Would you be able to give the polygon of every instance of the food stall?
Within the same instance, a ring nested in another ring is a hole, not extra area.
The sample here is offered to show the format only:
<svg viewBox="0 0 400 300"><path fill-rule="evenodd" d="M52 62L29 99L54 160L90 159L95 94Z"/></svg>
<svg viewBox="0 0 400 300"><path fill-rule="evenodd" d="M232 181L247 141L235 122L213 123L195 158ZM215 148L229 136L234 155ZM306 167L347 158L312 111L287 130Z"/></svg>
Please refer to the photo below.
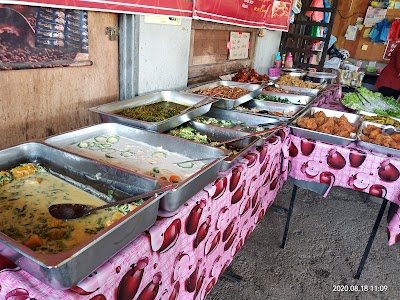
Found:
<svg viewBox="0 0 400 300"><path fill-rule="evenodd" d="M51 174L75 186L83 187L105 202L115 202L134 196L145 198L131 206L121 206L94 220L95 227L84 231L90 236L78 246L62 244L58 234L65 236L64 223L50 224L53 219L45 220L44 232L28 232L28 238L14 228L1 236L0 261L1 296L6 299L21 298L50 299L204 299L270 207L286 180L291 176L296 187L311 188L314 183L325 187L340 186L383 198L391 202L390 245L398 242L398 221L395 211L399 202L397 133L386 134L391 140L378 145L374 137L382 133L374 114L379 104L392 105L389 113L397 112L397 105L384 98L360 90L343 98L340 85L323 86L284 74L275 82L268 82L262 74L260 80L216 81L166 92L154 92L123 101L99 103L90 103L90 110L98 115L102 123L82 128L78 126L69 131L49 129L42 137L0 151L2 194L11 187L18 189L21 182L38 186ZM24 207L13 207L23 219ZM205 18L204 7L198 7L198 16ZM372 111L367 111L371 106L369 101L376 101ZM47 243L55 243L56 249L48 247ZM296 198L292 196L291 211ZM379 226L381 212L377 219ZM275 27L286 26L279 23Z"/></svg>

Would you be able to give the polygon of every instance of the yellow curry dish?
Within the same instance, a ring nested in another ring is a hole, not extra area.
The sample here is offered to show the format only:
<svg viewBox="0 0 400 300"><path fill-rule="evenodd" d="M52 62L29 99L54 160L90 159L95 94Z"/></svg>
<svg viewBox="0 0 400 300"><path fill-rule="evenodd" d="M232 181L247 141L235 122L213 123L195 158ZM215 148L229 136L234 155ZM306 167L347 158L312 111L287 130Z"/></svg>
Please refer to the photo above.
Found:
<svg viewBox="0 0 400 300"><path fill-rule="evenodd" d="M51 216L48 210L49 205L64 203L76 203L94 206L105 205L104 201L47 172L44 168L36 164L27 163L7 171L0 171L0 231L13 239L35 251L45 254L53 254L63 252L73 248L92 237L97 233L134 209L144 201L139 201L135 204L122 204L109 209L101 210L80 219L63 221Z"/></svg>

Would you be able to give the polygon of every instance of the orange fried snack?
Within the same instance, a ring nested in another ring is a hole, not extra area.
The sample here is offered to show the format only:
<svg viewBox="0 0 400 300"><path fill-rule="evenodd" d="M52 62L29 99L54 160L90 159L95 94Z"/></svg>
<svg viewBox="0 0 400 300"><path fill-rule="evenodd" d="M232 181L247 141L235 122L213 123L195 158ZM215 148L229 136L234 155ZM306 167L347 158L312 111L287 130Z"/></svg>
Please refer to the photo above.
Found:
<svg viewBox="0 0 400 300"><path fill-rule="evenodd" d="M373 125L368 125L367 127L363 129L362 133L364 134L360 136L360 140L367 142L373 143L375 144L400 150L400 134L398 133L394 133L390 135L383 134L381 128L378 127Z"/></svg>
<svg viewBox="0 0 400 300"><path fill-rule="evenodd" d="M348 120L343 114L340 118L334 117L327 117L324 112L320 111L310 117L298 118L296 121L299 127L320 132L339 136L347 138L351 138L351 134L355 133L356 129Z"/></svg>

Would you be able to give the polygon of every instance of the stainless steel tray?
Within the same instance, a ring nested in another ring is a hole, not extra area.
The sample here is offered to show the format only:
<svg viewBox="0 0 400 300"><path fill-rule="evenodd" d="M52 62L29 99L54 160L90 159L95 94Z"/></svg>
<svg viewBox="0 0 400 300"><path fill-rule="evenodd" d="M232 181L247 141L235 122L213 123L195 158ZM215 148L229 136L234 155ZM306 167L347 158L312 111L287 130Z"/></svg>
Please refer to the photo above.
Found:
<svg viewBox="0 0 400 300"><path fill-rule="evenodd" d="M196 130L201 134L206 135L212 141L221 142L240 137L248 135L250 133L241 132L229 129L197 122L192 121L184 125L192 127ZM249 137L242 140L226 144L227 146L238 149L239 152L224 159L220 170L226 170L230 168L233 163L241 159L247 152L251 147L257 145L257 146L262 144L263 140L257 137ZM199 143L197 144L204 145Z"/></svg>
<svg viewBox="0 0 400 300"><path fill-rule="evenodd" d="M265 128L270 128L278 126L281 121L279 119L266 116L254 115L233 110L227 110L216 108L211 108L209 112L202 116L207 117L214 118L222 120L229 120L235 122L241 122L241 125L236 125L232 128L228 129L240 131L245 131L246 128L252 127L256 127L260 124L272 123L270 126L265 126ZM197 122L200 123L202 122Z"/></svg>
<svg viewBox="0 0 400 300"><path fill-rule="evenodd" d="M315 97L306 95L290 94L273 92L263 91L262 92L261 94L273 96L281 98L286 98L293 104L302 105L306 105L308 104L315 99Z"/></svg>
<svg viewBox="0 0 400 300"><path fill-rule="evenodd" d="M314 96L316 96L322 91L319 89L305 88L301 87L291 86L276 84L276 86L283 89L288 91L292 91L300 94Z"/></svg>
<svg viewBox="0 0 400 300"><path fill-rule="evenodd" d="M141 96L135 97L131 99L115 102L91 108L90 110L99 114L102 122L113 122L159 132L163 132L180 125L188 121L192 118L199 116L209 111L213 102L218 101L211 98L204 104L194 108L176 116L160 122L148 122L130 118L115 114L127 108L136 107L165 101L172 102L188 106L193 106L207 98L207 97L200 95L195 95L173 91L162 91Z"/></svg>
<svg viewBox="0 0 400 300"><path fill-rule="evenodd" d="M358 114L366 116L379 116L378 114L364 111L356 111L357 113ZM394 117L388 117L390 118L399 122L400 122L400 118Z"/></svg>
<svg viewBox="0 0 400 300"><path fill-rule="evenodd" d="M191 159L195 159L211 157L217 157L229 154L231 152L205 145L202 145L168 135L157 133L113 123L105 123L73 131L46 139L44 142L53 146L63 148L79 142L88 139L104 134L115 134L128 139L145 143L155 147L162 147L166 150L184 155ZM203 168L178 184L176 188L168 193L161 199L160 208L167 211L174 211L199 191L206 185L216 179L224 158L220 158L211 161ZM139 176L147 176L142 174Z"/></svg>
<svg viewBox="0 0 400 300"><path fill-rule="evenodd" d="M346 138L324 133L306 129L301 128L296 126L296 119L289 124L289 126L293 134L297 136L302 137L309 139L318 140L333 144L347 146L352 142L356 141L356 133L354 134L354 138ZM308 117L312 116L315 112L323 111L327 117L340 117L344 115L352 125L356 127L356 132L362 120L362 119L359 115L348 113L341 112L327 109L315 107L311 107L297 117Z"/></svg>
<svg viewBox="0 0 400 300"><path fill-rule="evenodd" d="M213 103L212 107L216 107L226 109L232 109L237 106L250 100L260 94L262 89L262 85L251 83L241 83L233 81L219 81L211 83L184 90L188 93L193 93L210 88L214 88L220 86L238 87L249 91L249 93L237 99L229 99L225 98L215 97L213 98L219 99L217 102Z"/></svg>
<svg viewBox="0 0 400 300"><path fill-rule="evenodd" d="M112 225L104 229L87 241L68 251L57 254L41 254L34 251L10 238L4 234L0 232L0 254L11 260L23 269L54 289L66 289L75 285L130 242L141 233L149 228L156 220L161 194L157 197L152 197L136 210L130 213ZM150 179L127 173L115 168L50 147L39 143L27 143L0 151L0 170L10 169L22 163L34 162L39 163L53 174L69 178L68 182L75 182L78 187L82 188L81 183L86 187L91 187L101 193L107 195L108 190L114 190L114 199L119 200L132 195L136 195L160 188L162 185L154 179Z"/></svg>
<svg viewBox="0 0 400 300"><path fill-rule="evenodd" d="M300 114L305 108L304 106L274 102L262 100L250 100L241 106L250 109L255 109L264 111L277 112L285 114L287 116L281 116L269 115L267 112L263 113L262 112L242 111L244 112L252 114L268 116L269 117L277 118L281 120L289 120L294 118Z"/></svg>
<svg viewBox="0 0 400 300"><path fill-rule="evenodd" d="M357 145L361 148L363 148L372 151L384 154L388 154L396 157L400 157L400 150L368 142L362 141L359 137L364 134L362 132L364 128L365 128L369 125L373 125L377 127L382 128L386 126L387 125L384 125L367 121L363 121L359 128L358 132L357 133Z"/></svg>

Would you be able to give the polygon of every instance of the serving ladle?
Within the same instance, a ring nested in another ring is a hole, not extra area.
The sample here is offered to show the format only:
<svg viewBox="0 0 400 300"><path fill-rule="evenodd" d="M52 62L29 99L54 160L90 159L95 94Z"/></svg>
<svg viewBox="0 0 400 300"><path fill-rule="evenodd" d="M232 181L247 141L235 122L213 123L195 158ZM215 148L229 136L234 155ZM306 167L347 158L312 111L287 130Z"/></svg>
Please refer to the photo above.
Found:
<svg viewBox="0 0 400 300"><path fill-rule="evenodd" d="M49 206L48 210L51 215L55 218L63 220L69 220L78 219L86 216L96 211L115 206L122 204L133 202L137 200L155 195L161 193L168 191L176 187L176 185L168 185L168 186L155 190L128 198L97 207L89 206L91 205L69 203L57 204Z"/></svg>

